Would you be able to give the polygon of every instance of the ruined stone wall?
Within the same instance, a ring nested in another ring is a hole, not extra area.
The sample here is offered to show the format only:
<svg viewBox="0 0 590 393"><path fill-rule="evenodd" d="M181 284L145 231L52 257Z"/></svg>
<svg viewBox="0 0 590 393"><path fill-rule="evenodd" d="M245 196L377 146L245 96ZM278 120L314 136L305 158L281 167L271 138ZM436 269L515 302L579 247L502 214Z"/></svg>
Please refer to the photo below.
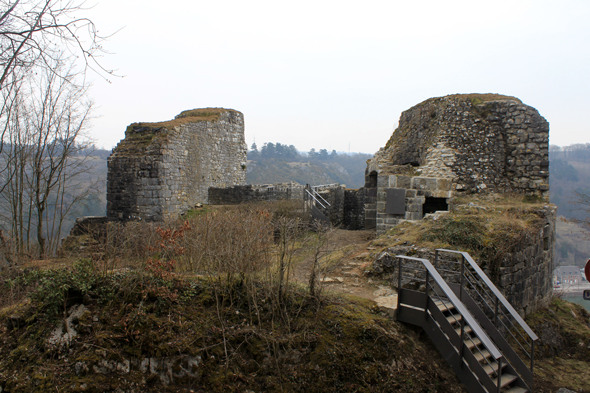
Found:
<svg viewBox="0 0 590 393"><path fill-rule="evenodd" d="M553 294L553 272L554 268L553 259L556 236L555 229L557 208L552 205L547 205L542 213L545 223L536 235L530 238L527 242L517 245L516 249L509 253L505 254L500 266L499 276L494 281L511 304L523 315L527 315L549 305Z"/></svg>
<svg viewBox="0 0 590 393"><path fill-rule="evenodd" d="M549 124L535 109L526 105L516 98L492 94L471 94L432 98L402 113L399 125L384 148L380 150L369 164L370 169L382 173L388 172L393 166L411 164L420 176L453 179L453 190L473 192L515 192L546 197L548 193L549 160L548 153Z"/></svg>
<svg viewBox="0 0 590 393"><path fill-rule="evenodd" d="M422 219L425 213L424 208L428 198L439 198L448 204L452 195L452 183L450 179L446 178L435 178L419 176L395 175L380 175L378 178L378 186L376 196L376 221L375 228L378 235L382 234L395 226L402 220L418 220ZM388 213L387 204L397 203L395 201L387 200L387 194L388 190L401 190L405 198L398 202L402 204L398 213Z"/></svg>
<svg viewBox="0 0 590 393"><path fill-rule="evenodd" d="M244 123L243 114L237 111L219 108L207 108L183 112L171 121L159 123L136 123L129 126L126 131L126 137L117 146L108 160L107 191L107 215L109 219L120 220L140 219L150 221L159 221L176 217L188 210L198 203L208 203L208 187L224 187L246 184L246 155L247 149L244 137Z"/></svg>
<svg viewBox="0 0 590 393"><path fill-rule="evenodd" d="M365 192L364 188L356 190L352 189L344 189L343 215L342 228L349 230L365 230Z"/></svg>
<svg viewBox="0 0 590 393"><path fill-rule="evenodd" d="M269 184L261 185L244 185L221 188L219 187L211 187L208 191L208 203L212 205L231 205L257 201L270 201L296 199L303 200L304 186L297 183L290 183Z"/></svg>
<svg viewBox="0 0 590 393"><path fill-rule="evenodd" d="M378 234L383 233L403 219L413 220L422 219L424 212L422 206L431 198L451 198L454 194L462 192L473 193L516 193L547 198L549 188L548 123L535 109L522 103L518 98L493 94L470 94L449 96L429 99L402 113L399 124L386 145L368 163L366 171L366 228L376 228ZM405 209L394 214L388 213L387 195L395 189L406 189Z"/></svg>

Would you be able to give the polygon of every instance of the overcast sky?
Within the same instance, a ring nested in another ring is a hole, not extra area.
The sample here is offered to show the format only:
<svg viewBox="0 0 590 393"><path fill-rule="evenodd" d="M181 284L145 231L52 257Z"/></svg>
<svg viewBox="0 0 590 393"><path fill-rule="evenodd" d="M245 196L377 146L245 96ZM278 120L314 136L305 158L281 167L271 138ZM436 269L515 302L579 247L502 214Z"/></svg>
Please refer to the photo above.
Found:
<svg viewBox="0 0 590 393"><path fill-rule="evenodd" d="M245 115L247 143L277 142L294 145L301 151L324 148L344 151L373 153L384 145L397 125L401 112L428 98L457 93L497 93L515 96L537 109L551 124L550 143L560 145L590 142L588 119L590 104L590 1L472 1L305 1L287 1L99 0L94 9L85 12L105 35L120 29L104 46L112 53L103 59L104 66L117 69L122 78L111 78L112 84L96 78L91 92L96 104L93 132L99 146L111 148L123 138L126 126L134 122L167 120L186 109L209 107L233 108Z"/></svg>

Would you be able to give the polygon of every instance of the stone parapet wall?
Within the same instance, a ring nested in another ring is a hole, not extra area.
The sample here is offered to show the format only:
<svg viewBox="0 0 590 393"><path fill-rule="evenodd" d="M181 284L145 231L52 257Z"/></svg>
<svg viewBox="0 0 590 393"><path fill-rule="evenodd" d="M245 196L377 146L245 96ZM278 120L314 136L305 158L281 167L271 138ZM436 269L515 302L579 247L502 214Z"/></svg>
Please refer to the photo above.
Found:
<svg viewBox="0 0 590 393"><path fill-rule="evenodd" d="M127 128L125 139L119 143L108 160L107 191L107 217L113 220L129 220L138 219L150 221L159 221L177 217L199 203L208 203L208 187L225 187L246 184L246 155L247 149L244 137L244 120L241 112L219 108L208 108L183 112L171 121L159 123L134 123Z"/></svg>
<svg viewBox="0 0 590 393"><path fill-rule="evenodd" d="M293 182L291 183L286 183L259 185L244 185L221 188L222 187L210 187L208 191L208 203L214 205L230 205L258 201L267 201L296 199L303 200L304 186Z"/></svg>

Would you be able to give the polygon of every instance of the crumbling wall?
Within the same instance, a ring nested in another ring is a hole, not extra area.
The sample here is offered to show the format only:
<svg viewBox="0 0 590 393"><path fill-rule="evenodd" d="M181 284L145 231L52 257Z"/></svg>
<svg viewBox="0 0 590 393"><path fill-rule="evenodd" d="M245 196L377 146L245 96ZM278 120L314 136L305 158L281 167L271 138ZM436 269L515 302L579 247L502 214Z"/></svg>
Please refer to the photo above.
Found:
<svg viewBox="0 0 590 393"><path fill-rule="evenodd" d="M303 200L304 186L297 183L292 182L290 183L271 184L259 185L243 185L228 187L210 187L208 191L208 203L212 205L232 205L257 201L270 201L296 199Z"/></svg>
<svg viewBox="0 0 590 393"><path fill-rule="evenodd" d="M356 190L352 189L344 189L343 218L342 225L344 229L351 230L365 230L365 192L364 188Z"/></svg>
<svg viewBox="0 0 590 393"><path fill-rule="evenodd" d="M369 163L369 167L381 173L389 173L395 166L408 165L415 167L418 176L453 179L453 190L472 192L515 192L544 197L548 196L549 157L548 152L549 125L536 109L524 104L517 98L493 94L470 94L449 96L429 99L402 113L398 126L387 143Z"/></svg>
<svg viewBox="0 0 590 393"><path fill-rule="evenodd" d="M448 199L460 192L475 193L516 193L548 199L549 181L548 141L549 125L536 109L523 104L518 98L493 94L469 94L431 98L402 113L399 124L384 148L368 161L365 186L367 193L365 213L367 229L376 228L377 233L383 233L403 219L412 220L421 219L425 212L422 206L431 198ZM391 209L392 198L387 198L396 190L406 192L405 209ZM441 200L441 205L449 203Z"/></svg>
<svg viewBox="0 0 590 393"><path fill-rule="evenodd" d="M198 203L208 203L208 187L225 187L246 184L246 155L247 149L244 137L244 121L243 114L234 110L219 108L207 108L184 111L173 120L160 123L134 123L127 128L124 139L117 146L108 160L107 191L107 217L112 220L124 220L138 219L152 221L160 221L178 216L191 208Z"/></svg>

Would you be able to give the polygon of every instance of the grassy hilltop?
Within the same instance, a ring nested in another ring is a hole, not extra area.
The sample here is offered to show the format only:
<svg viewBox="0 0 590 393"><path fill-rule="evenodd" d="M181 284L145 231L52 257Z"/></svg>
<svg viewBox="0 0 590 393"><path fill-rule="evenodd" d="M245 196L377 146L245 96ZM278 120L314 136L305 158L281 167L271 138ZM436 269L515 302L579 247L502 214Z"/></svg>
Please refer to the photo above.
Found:
<svg viewBox="0 0 590 393"><path fill-rule="evenodd" d="M362 245L330 246L325 230L311 228L291 202L220 208L207 207L191 213L187 219L158 226L143 223L111 224L100 233L89 235L70 249L73 255L59 260L22 262L19 268L2 270L0 286L0 386L3 392L87 391L92 392L226 392L297 391L358 392L466 392L450 369L422 331L393 321L372 301L342 293L337 285L331 291L323 280L351 258L369 263L383 250L402 241L420 247L444 243L455 247L466 238L453 236L453 225L430 220L383 235ZM537 345L535 392L549 393L563 386L581 392L590 391L590 381L586 366L590 358L590 315L580 307L556 298L550 307L527 318L541 339ZM447 214L447 221L476 220L480 211L483 231L474 233L467 244L484 256L496 251L482 246L491 238L534 230L534 216L504 216L499 209L479 209ZM520 206L522 212L536 208L535 201ZM374 275L371 280L386 286L387 281ZM434 236L429 225L444 231ZM507 202L513 215L517 210ZM361 274L357 280L369 280Z"/></svg>

